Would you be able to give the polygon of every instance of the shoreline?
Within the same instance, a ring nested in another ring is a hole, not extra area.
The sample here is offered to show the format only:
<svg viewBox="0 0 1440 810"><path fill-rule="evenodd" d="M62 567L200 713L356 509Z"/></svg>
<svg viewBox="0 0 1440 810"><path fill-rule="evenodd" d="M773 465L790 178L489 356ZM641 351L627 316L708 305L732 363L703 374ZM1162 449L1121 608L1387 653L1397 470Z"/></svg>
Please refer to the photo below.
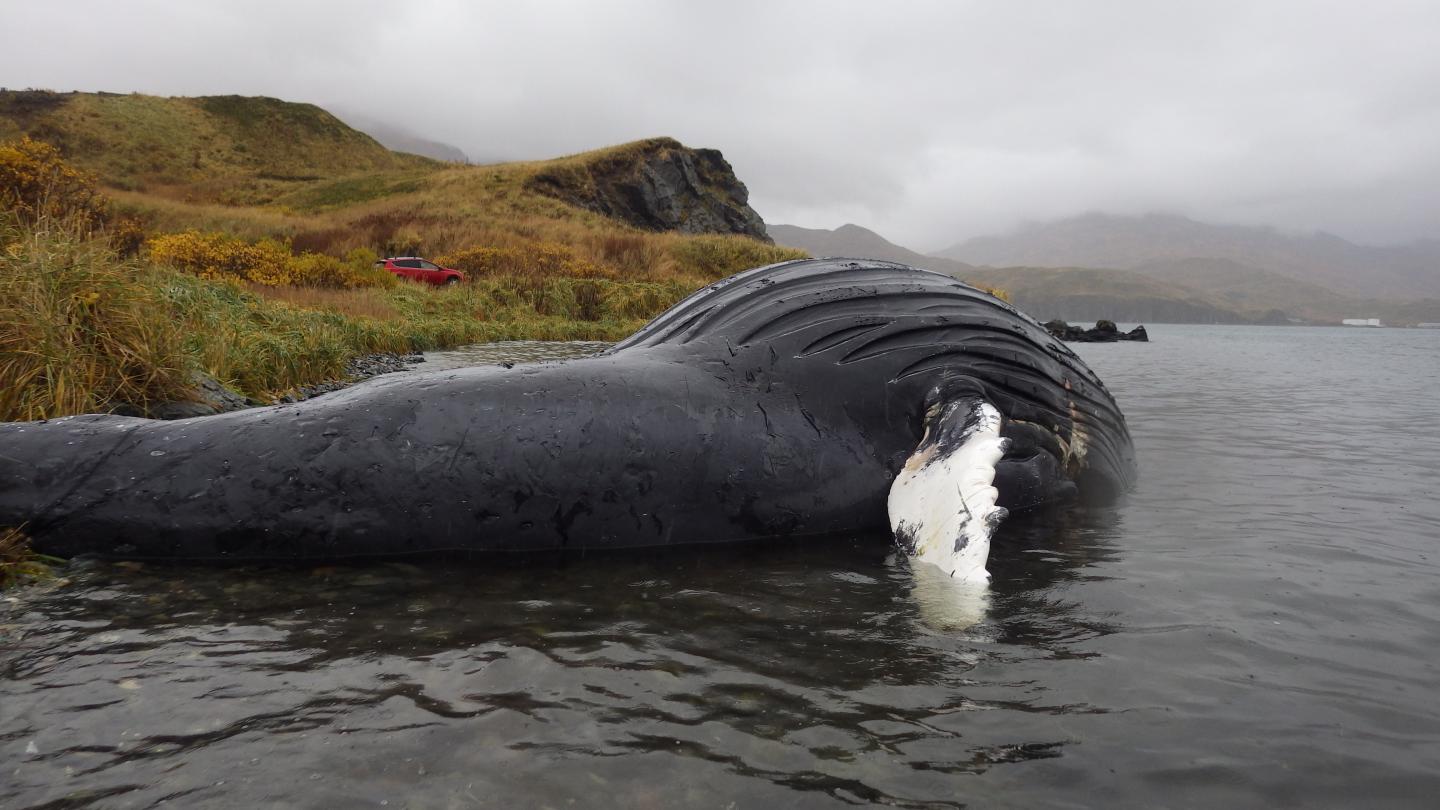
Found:
<svg viewBox="0 0 1440 810"><path fill-rule="evenodd" d="M347 388L365 380L381 375L412 370L418 365L427 362L422 353L414 352L409 354L387 353L374 353L358 356L346 362L345 377L300 387L265 403L240 394L200 371L196 375L196 399L174 401L157 404L143 412L132 408L120 408L110 412L117 415L136 416L167 421L206 416L302 401Z"/></svg>

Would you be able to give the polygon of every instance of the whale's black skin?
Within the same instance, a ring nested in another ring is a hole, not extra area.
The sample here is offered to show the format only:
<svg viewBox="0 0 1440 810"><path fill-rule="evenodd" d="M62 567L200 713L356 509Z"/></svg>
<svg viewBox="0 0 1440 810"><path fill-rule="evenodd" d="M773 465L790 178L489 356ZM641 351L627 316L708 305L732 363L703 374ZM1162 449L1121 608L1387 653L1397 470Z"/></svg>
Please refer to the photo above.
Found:
<svg viewBox="0 0 1440 810"><path fill-rule="evenodd" d="M140 559L323 559L449 550L495 551L652 546L852 533L886 528L886 497L893 478L921 440L927 408L946 397L983 396L1003 414L1011 448L996 469L1002 505L1021 509L1080 495L1106 498L1126 488L1134 473L1132 446L1123 417L1100 381L1072 352L1007 304L944 275L874 261L808 260L750 270L699 291L599 358L392 375L306 402L171 422L106 415L0 425L0 525L23 525L39 550L64 557L84 553Z"/></svg>

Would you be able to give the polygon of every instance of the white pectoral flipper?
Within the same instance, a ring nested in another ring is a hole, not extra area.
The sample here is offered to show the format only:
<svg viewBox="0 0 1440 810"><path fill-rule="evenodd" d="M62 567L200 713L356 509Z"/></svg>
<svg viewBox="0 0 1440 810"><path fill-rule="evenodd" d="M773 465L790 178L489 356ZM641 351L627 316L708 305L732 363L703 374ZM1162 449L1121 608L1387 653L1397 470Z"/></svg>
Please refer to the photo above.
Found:
<svg viewBox="0 0 1440 810"><path fill-rule="evenodd" d="M986 567L992 533L1008 513L996 504L998 493L993 485L996 465L1004 455L1006 440L1001 438L1002 417L995 407L983 398L971 395L938 401L926 411L924 436L892 484L887 505L892 530L899 545L915 559L934 564L953 578L982 582L989 579Z"/></svg>

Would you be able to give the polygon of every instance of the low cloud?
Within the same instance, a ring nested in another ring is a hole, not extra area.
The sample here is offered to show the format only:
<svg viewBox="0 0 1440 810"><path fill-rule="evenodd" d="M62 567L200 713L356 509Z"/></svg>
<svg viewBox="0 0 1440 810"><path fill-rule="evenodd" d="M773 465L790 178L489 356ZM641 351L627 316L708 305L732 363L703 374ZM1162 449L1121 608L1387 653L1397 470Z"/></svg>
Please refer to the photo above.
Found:
<svg viewBox="0 0 1440 810"><path fill-rule="evenodd" d="M196 2L22 4L6 9L7 28L32 34L9 39L0 59L0 81L10 86L188 95L231 93L270 95L354 110L487 158L539 158L660 134L723 150L752 190L752 202L767 220L824 228L856 220L916 249L936 249L966 237L1089 210L1178 212L1209 220L1330 231L1358 241L1390 242L1440 235L1440 7L1430 3L1198 2L852 4L783 2L681 3L198 3Z"/></svg>

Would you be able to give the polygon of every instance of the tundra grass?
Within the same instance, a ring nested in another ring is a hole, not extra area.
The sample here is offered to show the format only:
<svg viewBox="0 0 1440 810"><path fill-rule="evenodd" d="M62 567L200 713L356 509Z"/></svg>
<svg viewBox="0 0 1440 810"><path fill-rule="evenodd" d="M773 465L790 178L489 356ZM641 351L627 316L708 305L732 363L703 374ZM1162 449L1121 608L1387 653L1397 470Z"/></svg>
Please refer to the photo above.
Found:
<svg viewBox="0 0 1440 810"><path fill-rule="evenodd" d="M153 403L181 398L186 394L188 361L182 330L165 314L166 302L152 284L146 283L144 267L119 259L102 238L85 236L67 225L44 222L33 228L21 228L11 219L0 219L0 419L8 421L41 419L70 414L101 411L122 403L143 409Z"/></svg>
<svg viewBox="0 0 1440 810"><path fill-rule="evenodd" d="M259 401L302 386L342 377L348 359L370 353L420 351L495 340L612 340L624 337L704 283L703 279L648 281L509 275L483 276L468 284L436 288L411 283L349 290L267 286L201 278L173 269L117 257L102 239L59 228L23 229L11 225L0 230L0 421L21 421L114 410L122 406L136 410L189 396L198 370Z"/></svg>
<svg viewBox="0 0 1440 810"><path fill-rule="evenodd" d="M422 351L497 340L616 340L638 329L653 311L660 311L690 292L683 285L601 282L553 279L536 284L523 279L498 278L439 290L406 283L398 287L330 290L259 286L206 280L158 269L149 280L169 304L169 310L188 336L187 349L199 368L242 393L263 400L304 385L341 377L348 359L369 353Z"/></svg>

